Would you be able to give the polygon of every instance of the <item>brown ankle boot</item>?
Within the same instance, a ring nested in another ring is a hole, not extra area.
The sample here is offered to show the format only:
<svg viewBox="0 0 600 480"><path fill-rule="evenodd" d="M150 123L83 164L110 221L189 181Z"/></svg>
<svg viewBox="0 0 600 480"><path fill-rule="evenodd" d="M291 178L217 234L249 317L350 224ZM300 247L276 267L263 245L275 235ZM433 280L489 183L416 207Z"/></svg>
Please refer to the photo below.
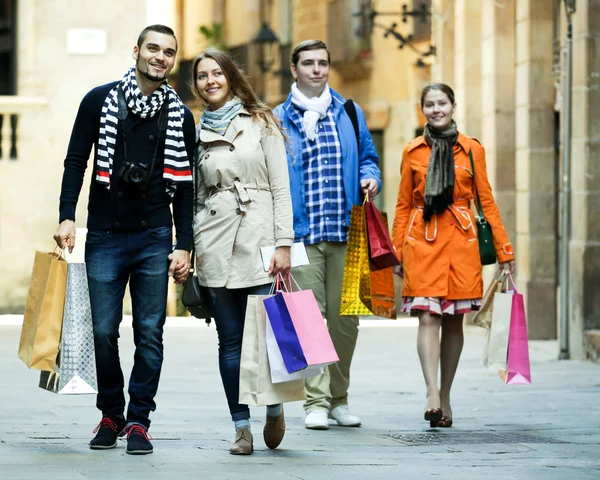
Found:
<svg viewBox="0 0 600 480"><path fill-rule="evenodd" d="M265 443L268 448L273 449L277 448L281 442L283 438L285 433L286 427L283 410L282 410L281 414L276 417L266 416L266 421L263 432L263 435Z"/></svg>
<svg viewBox="0 0 600 480"><path fill-rule="evenodd" d="M253 437L251 433L248 428L243 428L236 431L236 435L234 444L230 447L230 454L235 455L249 455L253 453Z"/></svg>

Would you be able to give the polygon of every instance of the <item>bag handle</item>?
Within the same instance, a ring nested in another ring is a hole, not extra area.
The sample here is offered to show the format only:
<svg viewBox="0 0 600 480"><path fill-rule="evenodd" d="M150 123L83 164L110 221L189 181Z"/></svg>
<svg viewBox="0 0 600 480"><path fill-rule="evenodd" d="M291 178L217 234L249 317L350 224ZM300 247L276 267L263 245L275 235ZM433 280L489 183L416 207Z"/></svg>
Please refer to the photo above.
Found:
<svg viewBox="0 0 600 480"><path fill-rule="evenodd" d="M468 154L469 156L472 169L472 173L474 185L476 196L476 206L478 215L481 223L486 222L483 212L482 208L479 194L476 181L474 162L472 154L472 150L469 150Z"/></svg>

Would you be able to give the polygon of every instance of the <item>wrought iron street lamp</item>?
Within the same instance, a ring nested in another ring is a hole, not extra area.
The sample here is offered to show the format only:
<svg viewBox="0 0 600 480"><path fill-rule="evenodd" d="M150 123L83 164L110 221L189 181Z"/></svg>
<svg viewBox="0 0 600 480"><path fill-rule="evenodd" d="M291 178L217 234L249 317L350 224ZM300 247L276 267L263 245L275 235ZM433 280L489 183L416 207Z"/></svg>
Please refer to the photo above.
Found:
<svg viewBox="0 0 600 480"><path fill-rule="evenodd" d="M267 22L263 22L260 30L251 42L251 45L254 50L258 64L263 74L270 71L279 53L279 39L277 36L269 26Z"/></svg>

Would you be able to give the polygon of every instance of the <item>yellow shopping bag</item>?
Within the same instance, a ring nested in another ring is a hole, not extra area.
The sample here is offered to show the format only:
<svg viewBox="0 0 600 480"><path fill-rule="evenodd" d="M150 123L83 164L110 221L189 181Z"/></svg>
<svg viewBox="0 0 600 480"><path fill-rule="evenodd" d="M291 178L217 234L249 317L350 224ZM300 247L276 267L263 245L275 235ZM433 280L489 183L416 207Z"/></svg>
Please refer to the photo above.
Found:
<svg viewBox="0 0 600 480"><path fill-rule="evenodd" d="M372 308L370 271L365 211L364 206L353 205L351 213L351 219L348 237L342 285L342 293L340 311L340 315L373 316Z"/></svg>

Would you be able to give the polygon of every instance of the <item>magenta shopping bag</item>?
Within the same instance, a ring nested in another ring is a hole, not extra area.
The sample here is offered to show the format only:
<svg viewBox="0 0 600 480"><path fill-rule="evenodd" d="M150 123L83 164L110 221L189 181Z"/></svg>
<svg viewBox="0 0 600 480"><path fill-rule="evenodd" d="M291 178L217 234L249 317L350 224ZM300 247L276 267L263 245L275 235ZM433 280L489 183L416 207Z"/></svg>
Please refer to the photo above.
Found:
<svg viewBox="0 0 600 480"><path fill-rule="evenodd" d="M503 372L502 376L507 384L531 384L531 375L528 344L528 336L523 296L515 290L512 299L512 305L507 360L507 369Z"/></svg>
<svg viewBox="0 0 600 480"><path fill-rule="evenodd" d="M293 323L305 357L306 361L309 366L325 366L340 361L336 352L327 327L312 290L301 290L303 291L285 292L281 293L283 299L288 310Z"/></svg>

